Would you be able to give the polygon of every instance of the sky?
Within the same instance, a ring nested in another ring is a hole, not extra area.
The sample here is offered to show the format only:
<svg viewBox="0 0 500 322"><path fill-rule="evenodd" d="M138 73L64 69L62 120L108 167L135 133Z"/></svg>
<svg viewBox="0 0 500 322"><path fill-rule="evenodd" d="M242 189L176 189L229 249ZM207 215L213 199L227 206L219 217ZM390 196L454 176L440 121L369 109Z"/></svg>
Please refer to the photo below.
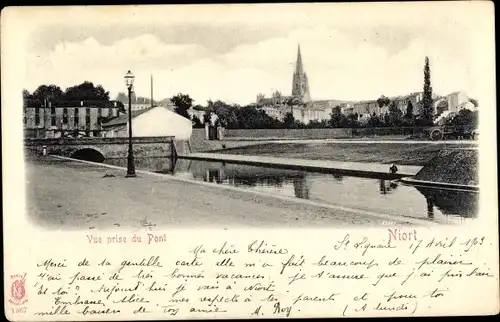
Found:
<svg viewBox="0 0 500 322"><path fill-rule="evenodd" d="M284 95L290 95L298 45L300 44L304 68L308 76L312 99L366 100L377 98L381 95L394 96L422 90L424 59L429 56L433 91L441 96L461 89L473 98L477 90L481 52L477 45L479 20L473 16L478 7L467 2L450 4L417 3L356 4L234 5L139 7L123 7L119 10L89 9L61 12L57 10L38 15L32 20L26 42L24 87L31 92L40 84L55 84L65 88L87 80L102 85L114 99L119 92L125 92L123 76L130 69L136 77L135 88L136 95L150 97L150 75L154 76L154 100L160 100L180 92L189 94L197 104L206 104L206 100L222 100L229 103L246 104L254 102L259 92L268 96L277 89ZM59 18L55 21L46 16L51 14Z"/></svg>

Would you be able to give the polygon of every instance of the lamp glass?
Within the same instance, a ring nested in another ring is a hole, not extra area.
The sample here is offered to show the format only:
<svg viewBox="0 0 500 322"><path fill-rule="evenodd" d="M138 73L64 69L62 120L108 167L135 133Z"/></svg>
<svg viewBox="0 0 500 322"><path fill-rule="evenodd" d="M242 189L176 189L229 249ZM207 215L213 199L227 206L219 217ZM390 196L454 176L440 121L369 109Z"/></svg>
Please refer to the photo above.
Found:
<svg viewBox="0 0 500 322"><path fill-rule="evenodd" d="M129 70L124 77L126 86L128 87L132 87L134 82L135 77L131 72L130 70Z"/></svg>

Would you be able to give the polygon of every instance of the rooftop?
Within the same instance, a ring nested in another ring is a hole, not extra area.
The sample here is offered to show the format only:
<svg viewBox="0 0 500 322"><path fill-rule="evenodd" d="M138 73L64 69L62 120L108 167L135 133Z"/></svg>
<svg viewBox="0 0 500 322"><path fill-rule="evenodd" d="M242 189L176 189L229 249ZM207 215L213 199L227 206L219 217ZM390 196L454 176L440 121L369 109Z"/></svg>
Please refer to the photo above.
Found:
<svg viewBox="0 0 500 322"><path fill-rule="evenodd" d="M124 114L114 118L107 122L102 124L103 127L108 127L120 125L127 124L128 120L128 114ZM132 111L132 118L134 118L138 116L147 112L156 107L150 107L148 108L144 108L146 109Z"/></svg>
<svg viewBox="0 0 500 322"><path fill-rule="evenodd" d="M465 93L462 91L454 91L456 92L449 93L447 96L458 94L461 93Z"/></svg>

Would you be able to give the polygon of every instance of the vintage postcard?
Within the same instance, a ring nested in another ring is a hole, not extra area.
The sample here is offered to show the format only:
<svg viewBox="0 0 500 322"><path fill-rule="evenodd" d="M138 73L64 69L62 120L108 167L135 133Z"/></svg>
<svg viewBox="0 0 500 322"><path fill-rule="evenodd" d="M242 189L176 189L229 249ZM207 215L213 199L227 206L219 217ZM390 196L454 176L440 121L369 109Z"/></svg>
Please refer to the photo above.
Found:
<svg viewBox="0 0 500 322"><path fill-rule="evenodd" d="M499 284L494 6L487 1L433 2L123 6L7 7L1 13L1 58L4 274L4 309L10 321L59 321L349 317L394 317L460 315L490 315L499 313Z"/></svg>

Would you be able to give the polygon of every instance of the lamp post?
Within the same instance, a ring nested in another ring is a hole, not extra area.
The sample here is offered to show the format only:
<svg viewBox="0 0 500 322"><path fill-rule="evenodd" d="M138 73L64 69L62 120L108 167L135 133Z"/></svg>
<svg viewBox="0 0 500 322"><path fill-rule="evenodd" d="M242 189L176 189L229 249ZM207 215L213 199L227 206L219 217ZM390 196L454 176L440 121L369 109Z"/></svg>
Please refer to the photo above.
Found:
<svg viewBox="0 0 500 322"><path fill-rule="evenodd" d="M132 144L132 117L131 98L131 94L135 77L129 70L124 77L126 86L127 86L129 103L128 108L128 127L129 141L127 161L127 172L126 177L136 177L134 161L133 149Z"/></svg>

